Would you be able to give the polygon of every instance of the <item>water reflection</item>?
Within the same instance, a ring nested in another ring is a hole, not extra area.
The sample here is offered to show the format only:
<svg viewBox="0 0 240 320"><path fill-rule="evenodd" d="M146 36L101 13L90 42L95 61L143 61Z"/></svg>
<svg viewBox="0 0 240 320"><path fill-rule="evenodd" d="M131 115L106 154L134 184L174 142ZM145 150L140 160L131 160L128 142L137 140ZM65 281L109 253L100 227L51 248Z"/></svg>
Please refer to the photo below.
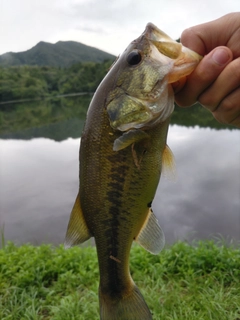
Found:
<svg viewBox="0 0 240 320"><path fill-rule="evenodd" d="M163 226L168 240L175 239L179 239L208 238L209 236L217 233L223 236L240 240L240 134L238 130L231 131L225 130L215 131L217 130L199 128L189 129L182 127L172 126L169 137L169 144L174 152L176 159L178 170L178 179L176 184L162 180L159 186L155 203L160 214L163 218Z"/></svg>
<svg viewBox="0 0 240 320"><path fill-rule="evenodd" d="M170 127L168 143L175 155L177 166L177 182L172 182L163 178L160 183L153 206L154 211L164 229L167 241L171 242L179 239L208 238L214 234L220 234L226 238L240 240L240 132L236 130L217 130L198 128L188 128L175 125ZM78 159L79 139L69 139L59 142L44 138L35 138L31 140L0 140L0 175L1 179L0 194L0 225L4 227L5 238L19 243L28 242L39 244L43 242L62 243L70 213L78 188Z"/></svg>

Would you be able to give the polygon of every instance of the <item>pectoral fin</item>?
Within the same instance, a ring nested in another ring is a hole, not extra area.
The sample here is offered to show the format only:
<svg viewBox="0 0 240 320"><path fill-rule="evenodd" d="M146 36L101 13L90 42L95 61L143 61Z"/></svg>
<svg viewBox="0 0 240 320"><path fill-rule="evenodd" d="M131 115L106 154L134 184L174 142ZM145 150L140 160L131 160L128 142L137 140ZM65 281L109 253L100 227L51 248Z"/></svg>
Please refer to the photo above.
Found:
<svg viewBox="0 0 240 320"><path fill-rule="evenodd" d="M162 159L162 175L170 180L175 181L176 179L177 174L176 173L176 166L174 156L170 148L166 145L163 152Z"/></svg>
<svg viewBox="0 0 240 320"><path fill-rule="evenodd" d="M149 136L146 132L139 129L133 129L124 133L118 138L114 141L113 149L114 151L118 151L127 147L132 144L144 139L149 138Z"/></svg>
<svg viewBox="0 0 240 320"><path fill-rule="evenodd" d="M158 222L158 221L151 208L149 208L148 216L147 217L145 222L136 239L134 240L137 242L144 248L148 251L154 254L158 254L163 248L165 243L165 237L163 232Z"/></svg>
<svg viewBox="0 0 240 320"><path fill-rule="evenodd" d="M78 245L89 239L92 236L86 224L81 207L80 201L79 194L78 195L74 205L71 213L69 222L66 235L64 244L65 248L68 248L75 245Z"/></svg>

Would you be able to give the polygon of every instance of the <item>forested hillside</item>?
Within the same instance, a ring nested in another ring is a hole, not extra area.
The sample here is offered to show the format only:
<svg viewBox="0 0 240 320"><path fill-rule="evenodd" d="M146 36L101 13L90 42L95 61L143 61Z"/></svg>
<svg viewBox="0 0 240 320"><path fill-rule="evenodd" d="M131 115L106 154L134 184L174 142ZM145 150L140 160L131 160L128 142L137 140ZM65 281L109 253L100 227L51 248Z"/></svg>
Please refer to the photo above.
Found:
<svg viewBox="0 0 240 320"><path fill-rule="evenodd" d="M75 64L68 68L52 67L22 66L5 68L0 66L0 111L7 107L3 102L15 100L41 98L62 94L66 94L84 92L94 92L112 64L113 60L109 60L101 63L89 62Z"/></svg>
<svg viewBox="0 0 240 320"><path fill-rule="evenodd" d="M14 53L15 52L10 52L0 55L0 66L4 66L7 67L11 66L28 65L41 66L64 67L68 67L75 63L82 62L97 62L99 63L110 59L112 60L116 57L104 51L91 47L78 42L72 41L60 41L54 44L41 41L35 46L27 51Z"/></svg>

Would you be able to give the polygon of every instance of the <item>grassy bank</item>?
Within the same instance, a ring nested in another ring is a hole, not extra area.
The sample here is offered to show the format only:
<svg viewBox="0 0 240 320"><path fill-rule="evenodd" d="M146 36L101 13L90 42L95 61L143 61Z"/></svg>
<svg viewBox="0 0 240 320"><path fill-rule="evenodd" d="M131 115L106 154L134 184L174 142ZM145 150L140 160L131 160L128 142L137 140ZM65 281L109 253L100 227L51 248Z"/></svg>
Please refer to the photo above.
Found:
<svg viewBox="0 0 240 320"><path fill-rule="evenodd" d="M240 249L222 245L217 246L212 242L198 242L195 246L180 242L163 251L160 255L154 256L146 252L138 246L134 246L131 253L131 271L133 278L139 287L153 313L155 319L200 320L205 319L240 320ZM16 247L13 243L9 243L0 250L0 320L12 319L17 320L24 319L83 320L88 319L95 320L99 319L98 312L98 268L95 248L91 247L83 248L73 248L65 251L62 246L53 249L50 245L42 245L38 247L27 245Z"/></svg>

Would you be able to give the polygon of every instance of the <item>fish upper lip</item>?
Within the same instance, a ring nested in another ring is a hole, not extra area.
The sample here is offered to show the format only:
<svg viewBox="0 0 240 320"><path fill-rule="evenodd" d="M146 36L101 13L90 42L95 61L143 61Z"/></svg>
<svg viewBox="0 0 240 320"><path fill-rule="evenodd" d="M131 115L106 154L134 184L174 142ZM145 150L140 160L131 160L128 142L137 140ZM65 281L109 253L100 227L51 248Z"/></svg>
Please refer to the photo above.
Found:
<svg viewBox="0 0 240 320"><path fill-rule="evenodd" d="M174 61L174 66L176 67L180 66L184 64L189 64L189 74L193 70L192 66L195 66L202 58L202 56L188 48L184 46L179 42L175 41L166 34L151 23L148 23L145 30L143 34L157 49L159 53L170 59Z"/></svg>

